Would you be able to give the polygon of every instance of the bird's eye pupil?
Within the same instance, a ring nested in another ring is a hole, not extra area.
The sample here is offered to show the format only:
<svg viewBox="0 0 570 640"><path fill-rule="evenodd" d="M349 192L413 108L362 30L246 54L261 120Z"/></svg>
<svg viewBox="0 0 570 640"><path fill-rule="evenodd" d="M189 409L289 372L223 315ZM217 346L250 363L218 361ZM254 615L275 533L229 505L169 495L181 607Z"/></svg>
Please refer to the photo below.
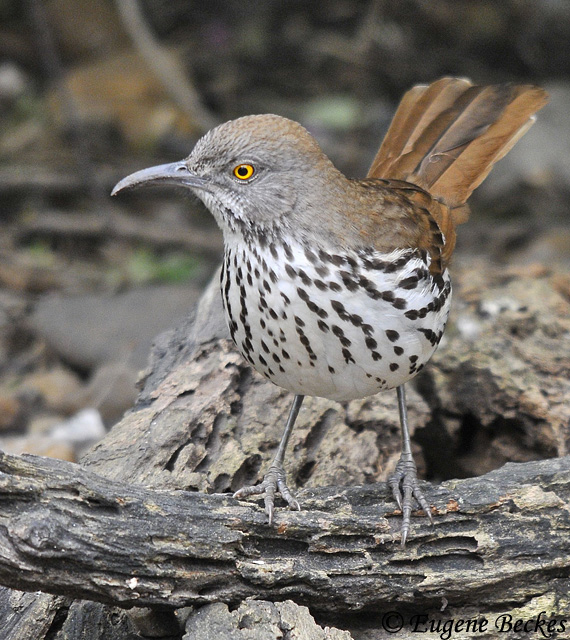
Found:
<svg viewBox="0 0 570 640"><path fill-rule="evenodd" d="M249 164L240 164L235 167L233 171L234 176L241 180L247 180L253 176L255 170L253 166Z"/></svg>

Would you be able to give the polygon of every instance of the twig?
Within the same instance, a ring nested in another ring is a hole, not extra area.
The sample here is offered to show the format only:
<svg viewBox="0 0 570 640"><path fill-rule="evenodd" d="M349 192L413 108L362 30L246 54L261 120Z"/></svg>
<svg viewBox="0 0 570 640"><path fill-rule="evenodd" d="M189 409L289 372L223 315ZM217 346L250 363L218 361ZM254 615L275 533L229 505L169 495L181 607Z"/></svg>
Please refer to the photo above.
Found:
<svg viewBox="0 0 570 640"><path fill-rule="evenodd" d="M116 0L115 4L125 27L138 51L155 74L176 104L205 132L217 124L217 120L204 106L196 89L191 83L184 69L175 56L160 45L149 28L140 7L138 0Z"/></svg>

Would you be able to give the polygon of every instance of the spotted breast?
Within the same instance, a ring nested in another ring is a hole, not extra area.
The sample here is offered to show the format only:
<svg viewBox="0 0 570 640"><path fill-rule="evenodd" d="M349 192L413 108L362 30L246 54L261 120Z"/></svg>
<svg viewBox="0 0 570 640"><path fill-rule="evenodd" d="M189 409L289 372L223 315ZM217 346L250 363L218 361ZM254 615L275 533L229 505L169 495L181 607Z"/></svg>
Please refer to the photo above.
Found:
<svg viewBox="0 0 570 640"><path fill-rule="evenodd" d="M283 241L257 244L249 247L227 245L221 279L222 296L232 338L248 362L274 383L295 393L319 396L342 401L366 396L401 385L415 375L431 357L443 333L449 311L451 287L447 272L435 279L429 272L429 257L426 252L408 249L382 254L371 249L339 254Z"/></svg>

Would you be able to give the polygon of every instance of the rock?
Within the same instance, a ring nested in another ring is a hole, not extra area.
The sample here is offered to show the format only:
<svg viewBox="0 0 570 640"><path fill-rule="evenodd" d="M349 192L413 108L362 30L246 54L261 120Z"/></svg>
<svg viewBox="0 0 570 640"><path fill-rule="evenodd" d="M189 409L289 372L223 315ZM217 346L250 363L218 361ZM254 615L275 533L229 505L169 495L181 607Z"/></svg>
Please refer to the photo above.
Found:
<svg viewBox="0 0 570 640"><path fill-rule="evenodd" d="M0 431L9 430L14 429L17 425L17 421L22 411L21 403L12 389L0 388Z"/></svg>
<svg viewBox="0 0 570 640"><path fill-rule="evenodd" d="M87 408L78 412L77 414L66 420L53 425L49 433L50 437L55 441L59 441L77 446L82 445L91 444L97 441L105 435L106 430L99 412L93 408Z"/></svg>
<svg viewBox="0 0 570 640"><path fill-rule="evenodd" d="M75 462L79 459L81 452L101 439L106 433L105 427L98 411L93 408L85 408L66 420L54 414L40 414L31 419L28 425L28 434L24 436L5 437L0 439L0 449L16 455L26 453L51 457Z"/></svg>
<svg viewBox="0 0 570 640"><path fill-rule="evenodd" d="M13 103L26 93L29 88L29 80L21 68L12 62L7 61L0 64L0 105L7 103Z"/></svg>
<svg viewBox="0 0 570 640"><path fill-rule="evenodd" d="M170 611L163 611L151 608L133 607L128 610L128 617L138 634L144 638L153 638L162 639L179 637L181 629L175 613Z"/></svg>
<svg viewBox="0 0 570 640"><path fill-rule="evenodd" d="M23 319L27 313L28 303L24 295L11 291L6 288L0 288L0 367L8 369L11 363L11 358L14 347L22 343L26 339L21 327ZM0 266L0 283L5 286L2 281L1 274L2 269Z"/></svg>
<svg viewBox="0 0 570 640"><path fill-rule="evenodd" d="M32 435L34 436L10 437L6 437L0 438L0 448L7 453L16 455L29 454L54 458L73 462L77 461L75 450L73 446L67 443L49 436L44 436Z"/></svg>
<svg viewBox="0 0 570 640"><path fill-rule="evenodd" d="M62 416L57 416L57 415L41 413L31 418L27 426L27 432L30 436L35 435L47 435L56 425L60 424L63 420Z"/></svg>
<svg viewBox="0 0 570 640"><path fill-rule="evenodd" d="M56 293L46 295L40 299L30 319L30 327L46 340L49 346L66 361L83 370L89 370L104 363L116 361L126 362L139 369L145 366L154 338L160 333L178 322L189 313L199 294L198 288L191 285L158 285L145 287L114 295L96 294L72 297Z"/></svg>
<svg viewBox="0 0 570 640"><path fill-rule="evenodd" d="M520 249L513 257L513 261L521 265L532 265L565 264L570 271L570 228L561 226L556 226L555 228L543 230L539 237L534 237L532 241L527 246Z"/></svg>
<svg viewBox="0 0 570 640"><path fill-rule="evenodd" d="M130 364L118 361L102 364L95 371L86 387L74 398L77 408L88 406L96 407L101 417L108 426L113 425L133 404L137 395L136 386L139 370Z"/></svg>
<svg viewBox="0 0 570 640"><path fill-rule="evenodd" d="M227 605L221 603L209 604L190 614L186 622L186 631L183 640L198 638L202 640L216 640L220 638L227 640L276 640L286 638L293 640L350 640L354 637L347 631L328 627L320 627L311 615L308 608L297 604L289 600L275 603L249 600L244 602L236 609L230 611Z"/></svg>
<svg viewBox="0 0 570 640"><path fill-rule="evenodd" d="M78 376L69 370L59 366L53 369L45 371L36 371L26 376L19 387L18 391L25 394L32 393L38 394L41 398L41 402L44 407L55 412L68 412L70 402L69 399L79 392L83 385Z"/></svg>

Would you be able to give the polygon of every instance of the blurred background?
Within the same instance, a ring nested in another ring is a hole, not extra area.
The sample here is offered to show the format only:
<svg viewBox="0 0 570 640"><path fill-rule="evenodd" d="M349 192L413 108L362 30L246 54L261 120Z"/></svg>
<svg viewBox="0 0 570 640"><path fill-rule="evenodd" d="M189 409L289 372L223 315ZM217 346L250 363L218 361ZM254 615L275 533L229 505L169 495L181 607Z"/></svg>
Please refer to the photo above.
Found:
<svg viewBox="0 0 570 640"><path fill-rule="evenodd" d="M0 448L14 453L29 452L74 460L134 403L138 373L144 368L154 337L187 316L221 258L221 235L202 205L179 190L146 189L109 198L113 184L133 170L186 157L198 137L217 123L249 113L273 112L301 121L316 137L337 166L351 177L364 177L402 93L416 83L426 83L444 75L466 76L478 83L515 82L543 84L552 97L535 126L472 197L472 221L460 229L456 262L476 252L499 264L545 264L570 273L570 122L570 3L566 0L314 0L250 0L247 4L217 0L0 0Z"/></svg>

